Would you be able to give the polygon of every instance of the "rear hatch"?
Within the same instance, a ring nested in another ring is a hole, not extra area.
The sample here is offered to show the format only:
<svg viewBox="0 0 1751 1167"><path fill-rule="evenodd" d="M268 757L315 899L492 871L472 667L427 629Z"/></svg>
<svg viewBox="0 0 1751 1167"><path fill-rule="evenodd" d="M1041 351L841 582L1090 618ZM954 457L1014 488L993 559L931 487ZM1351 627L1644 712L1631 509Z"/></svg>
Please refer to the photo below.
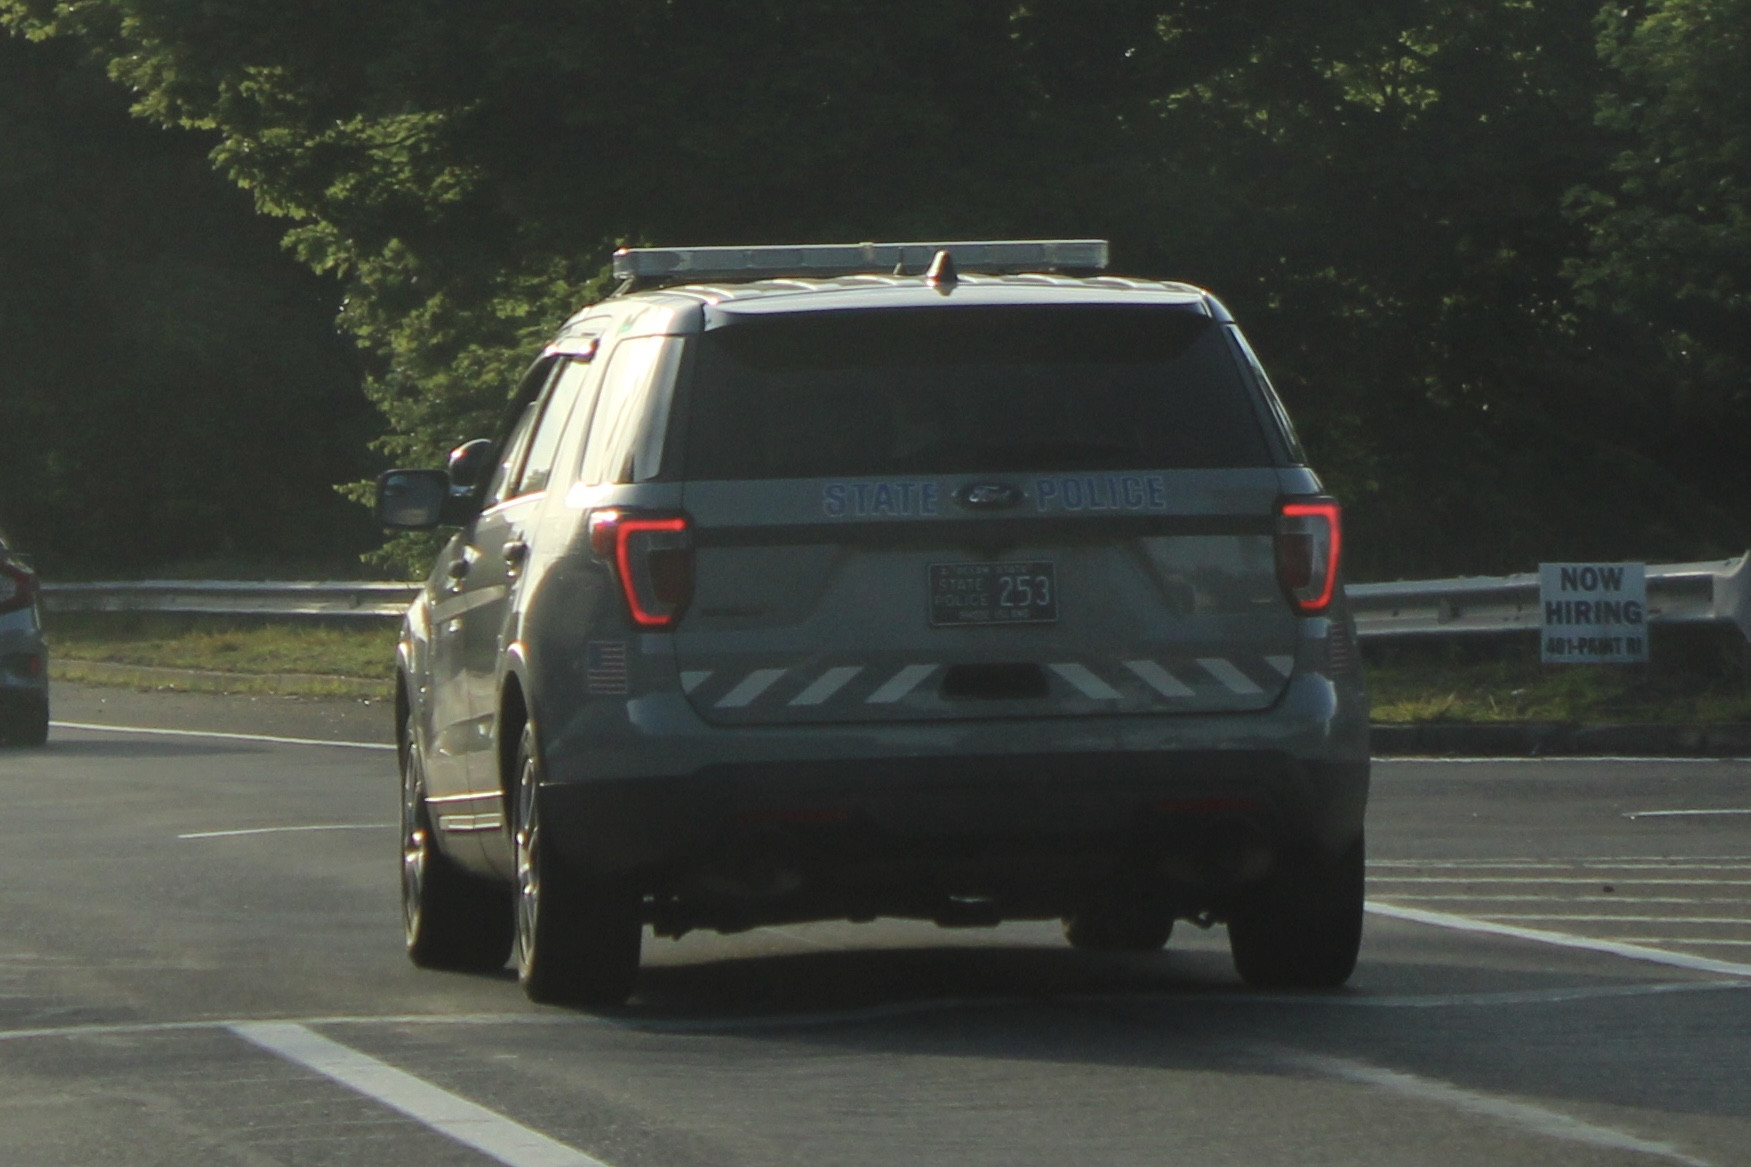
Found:
<svg viewBox="0 0 1751 1167"><path fill-rule="evenodd" d="M1193 302L1166 306L981 304L781 313L735 318L696 337L686 383L684 499L695 546L693 600L673 633L684 690L701 717L723 725L1250 711L1271 705L1291 672L1297 623L1277 578L1274 541L1280 485L1267 419L1222 324Z"/></svg>

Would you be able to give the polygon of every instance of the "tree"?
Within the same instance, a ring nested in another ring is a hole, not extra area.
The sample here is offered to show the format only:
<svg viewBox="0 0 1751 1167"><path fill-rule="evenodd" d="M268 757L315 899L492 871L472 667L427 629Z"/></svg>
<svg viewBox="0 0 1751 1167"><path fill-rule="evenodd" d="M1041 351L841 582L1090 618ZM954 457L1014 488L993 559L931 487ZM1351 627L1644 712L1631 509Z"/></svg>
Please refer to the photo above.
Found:
<svg viewBox="0 0 1751 1167"><path fill-rule="evenodd" d="M1564 214L1565 193L1607 175L1615 146L1594 118L1594 99L1615 79L1591 43L1595 0L1318 0L1289 6L1274 0L665 0L393 0L264 5L248 0L0 0L0 18L35 37L76 36L134 91L143 116L215 135L214 161L285 226L295 254L348 287L343 322L374 358L367 389L392 426L380 447L397 461L426 462L489 424L532 346L564 313L606 289L603 263L616 242L710 243L965 235L1108 234L1126 271L1194 279L1223 292L1247 323L1351 512L1363 574L1505 569L1559 556L1703 555L1741 538L1743 511L1720 506L1721 465L1686 457L1658 407L1667 357L1576 297L1564 265L1588 247L1591 227Z"/></svg>
<svg viewBox="0 0 1751 1167"><path fill-rule="evenodd" d="M350 347L333 327L335 291L278 252L275 229L254 217L247 199L213 174L205 156L213 141L151 127L127 116L125 94L84 64L74 43L32 45L0 35L0 353L0 502L9 528L52 572L137 571L195 559L341 561L368 545L369 527L331 486L366 469L363 445L374 425Z"/></svg>

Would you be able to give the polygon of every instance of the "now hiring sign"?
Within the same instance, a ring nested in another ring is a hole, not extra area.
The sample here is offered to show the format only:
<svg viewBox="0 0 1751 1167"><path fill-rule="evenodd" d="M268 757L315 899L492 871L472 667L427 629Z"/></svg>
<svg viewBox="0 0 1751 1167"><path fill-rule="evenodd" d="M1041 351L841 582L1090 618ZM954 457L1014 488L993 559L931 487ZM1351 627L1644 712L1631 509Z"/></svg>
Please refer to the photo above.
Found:
<svg viewBox="0 0 1751 1167"><path fill-rule="evenodd" d="M1645 564L1636 563L1609 564L1540 564L1540 597L1543 613L1542 660L1546 663L1640 663L1649 660L1646 624L1646 589Z"/></svg>

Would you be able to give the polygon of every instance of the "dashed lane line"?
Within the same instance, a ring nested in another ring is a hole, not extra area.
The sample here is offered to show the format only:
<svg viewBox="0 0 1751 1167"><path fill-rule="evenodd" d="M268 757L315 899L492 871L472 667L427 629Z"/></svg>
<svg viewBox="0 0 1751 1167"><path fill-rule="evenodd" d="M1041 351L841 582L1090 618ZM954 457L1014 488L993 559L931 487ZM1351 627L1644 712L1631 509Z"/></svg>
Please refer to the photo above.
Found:
<svg viewBox="0 0 1751 1167"><path fill-rule="evenodd" d="M232 1033L256 1046L341 1084L509 1167L607 1167L602 1162L511 1119L292 1022L250 1022L227 1026Z"/></svg>
<svg viewBox="0 0 1751 1167"><path fill-rule="evenodd" d="M203 731L56 721L51 723L55 728L134 735L181 737L273 744L329 747L378 751L394 751L397 747L391 743L362 742L215 731Z"/></svg>
<svg viewBox="0 0 1751 1167"><path fill-rule="evenodd" d="M373 824L320 824L220 830L184 833L177 835L178 840L193 840L249 836L280 833L368 830L391 830L397 825L392 823Z"/></svg>

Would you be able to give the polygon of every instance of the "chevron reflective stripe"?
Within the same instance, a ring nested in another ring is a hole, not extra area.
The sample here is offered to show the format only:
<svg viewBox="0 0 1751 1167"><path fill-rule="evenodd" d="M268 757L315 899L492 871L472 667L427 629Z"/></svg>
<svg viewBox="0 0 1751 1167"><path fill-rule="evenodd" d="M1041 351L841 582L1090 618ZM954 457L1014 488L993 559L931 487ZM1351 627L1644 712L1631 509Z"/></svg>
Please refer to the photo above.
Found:
<svg viewBox="0 0 1751 1167"><path fill-rule="evenodd" d="M890 704L898 702L915 689L921 682L938 668L938 664L912 664L904 667L867 698L866 704Z"/></svg>
<svg viewBox="0 0 1751 1167"><path fill-rule="evenodd" d="M1284 677L1290 676L1293 671L1294 661L1293 656L1270 656L1265 658L1267 663Z"/></svg>
<svg viewBox="0 0 1751 1167"><path fill-rule="evenodd" d="M824 703L864 670L857 666L841 666L829 669L789 702L790 706L815 706Z"/></svg>
<svg viewBox="0 0 1751 1167"><path fill-rule="evenodd" d="M1055 663L1047 666L1087 697L1094 700L1118 700L1122 695L1083 665L1076 663Z"/></svg>
<svg viewBox="0 0 1751 1167"><path fill-rule="evenodd" d="M684 693L691 695L697 688L713 675L711 670L700 670L696 671L683 671L680 676Z"/></svg>
<svg viewBox="0 0 1751 1167"><path fill-rule="evenodd" d="M1221 684L1237 695L1246 696L1260 695L1264 692L1259 686L1228 660L1217 658L1200 658L1197 663Z"/></svg>
<svg viewBox="0 0 1751 1167"><path fill-rule="evenodd" d="M747 706L757 699L780 678L790 670L783 668L766 668L753 671L716 703L716 708L741 708Z"/></svg>
<svg viewBox="0 0 1751 1167"><path fill-rule="evenodd" d="M1156 662L1149 660L1123 661L1124 666L1137 676L1163 697L1178 699L1194 697L1194 692Z"/></svg>

